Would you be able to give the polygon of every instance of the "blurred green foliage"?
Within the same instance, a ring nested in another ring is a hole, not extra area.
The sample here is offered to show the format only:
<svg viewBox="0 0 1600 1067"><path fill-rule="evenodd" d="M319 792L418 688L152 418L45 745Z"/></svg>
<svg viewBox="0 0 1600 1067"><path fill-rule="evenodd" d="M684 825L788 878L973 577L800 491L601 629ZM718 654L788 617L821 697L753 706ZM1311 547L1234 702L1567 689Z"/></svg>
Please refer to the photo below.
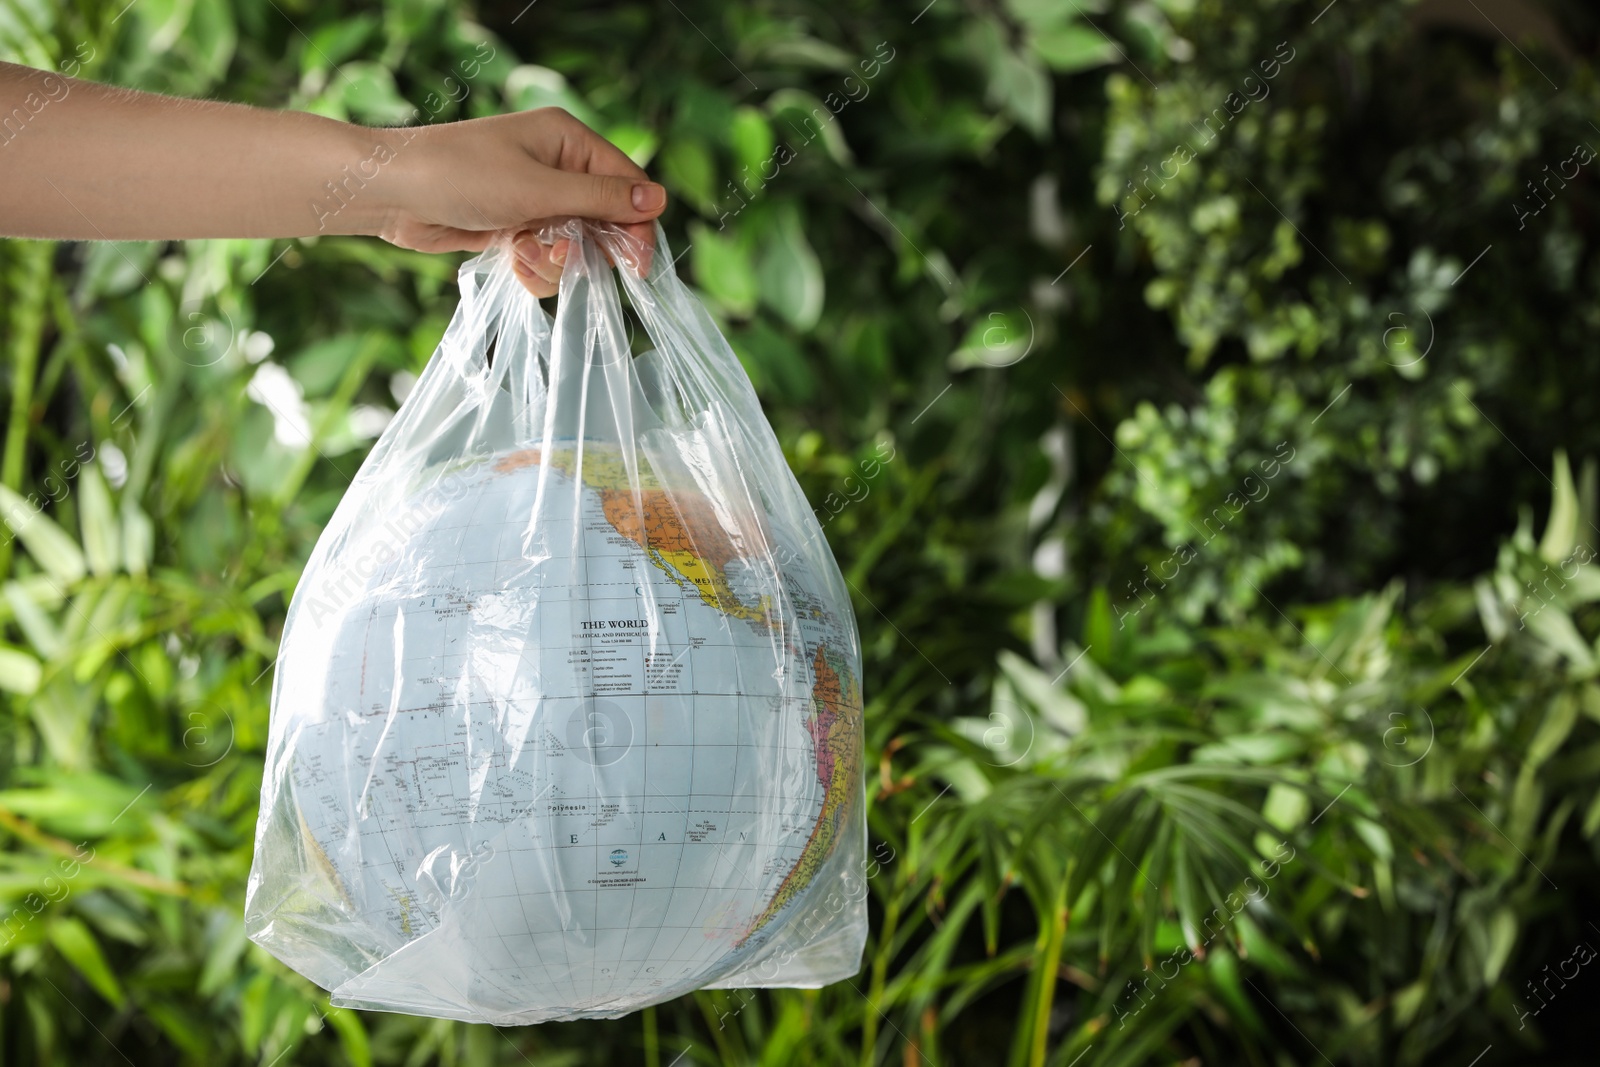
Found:
<svg viewBox="0 0 1600 1067"><path fill-rule="evenodd" d="M330 1009L325 995L246 942L241 924L277 635L303 561L378 429L432 352L455 305L454 261L349 238L77 245L0 241L0 354L5 411L0 547L0 1058L20 1063L365 1064L751 1063L1276 1064L1558 1063L1588 996L1545 977L1589 932L1600 809L1600 667L1594 466L1599 436L1594 175L1548 180L1580 143L1600 147L1592 15L1559 7L1557 50L1394 5L1198 0L674 5L136 0L134 4L0 0L0 57L143 89L301 109L372 124L435 122L550 104L567 108L621 145L669 186L668 235L745 363L858 598L867 670L874 936L858 979L817 991L704 992L616 1022L497 1029Z"/></svg>

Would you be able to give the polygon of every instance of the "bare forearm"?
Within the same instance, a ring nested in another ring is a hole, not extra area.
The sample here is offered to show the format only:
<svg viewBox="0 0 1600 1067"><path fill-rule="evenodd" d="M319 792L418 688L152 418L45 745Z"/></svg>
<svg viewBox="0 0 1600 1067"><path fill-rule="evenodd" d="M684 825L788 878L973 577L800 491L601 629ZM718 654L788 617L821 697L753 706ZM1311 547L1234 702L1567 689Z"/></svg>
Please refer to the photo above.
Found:
<svg viewBox="0 0 1600 1067"><path fill-rule="evenodd" d="M645 249L638 270L647 267L656 219L666 207L666 191L616 147L558 107L411 128L369 129L304 113L172 98L91 83L0 62L0 235L77 240L153 240L292 237L325 234L373 234L401 247L431 252L484 250L497 235L513 236L518 277L538 297L554 294L566 253L558 240L545 251L533 235L552 219L576 217L620 224Z"/></svg>
<svg viewBox="0 0 1600 1067"><path fill-rule="evenodd" d="M292 237L319 233L376 234L382 230L404 176L388 164L407 154L408 130L372 130L305 113L173 98L91 83L0 62L0 235L63 239L179 239L225 237Z"/></svg>

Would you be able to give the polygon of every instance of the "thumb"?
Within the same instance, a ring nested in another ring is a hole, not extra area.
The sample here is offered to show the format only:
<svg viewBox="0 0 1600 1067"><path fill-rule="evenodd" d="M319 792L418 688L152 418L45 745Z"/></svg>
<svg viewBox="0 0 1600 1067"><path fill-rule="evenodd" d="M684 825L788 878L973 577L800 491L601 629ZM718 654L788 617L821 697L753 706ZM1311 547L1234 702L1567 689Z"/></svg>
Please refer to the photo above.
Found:
<svg viewBox="0 0 1600 1067"><path fill-rule="evenodd" d="M545 169L540 176L542 185L532 217L572 216L621 223L638 223L654 219L665 208L666 192L661 185L645 180L618 176Z"/></svg>

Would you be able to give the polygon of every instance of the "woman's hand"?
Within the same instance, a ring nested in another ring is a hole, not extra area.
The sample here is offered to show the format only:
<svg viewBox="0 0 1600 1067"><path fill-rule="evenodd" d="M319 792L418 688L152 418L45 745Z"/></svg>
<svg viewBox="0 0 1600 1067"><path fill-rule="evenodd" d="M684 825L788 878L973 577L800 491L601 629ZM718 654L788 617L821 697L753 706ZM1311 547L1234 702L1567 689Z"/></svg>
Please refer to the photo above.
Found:
<svg viewBox="0 0 1600 1067"><path fill-rule="evenodd" d="M13 117L0 136L0 235L75 240L158 240L303 237L324 234L374 234L402 247L431 252L483 250L498 233L515 232L518 276L536 296L553 294L566 252L565 240L544 248L530 232L559 217L589 218L622 224L647 252L653 244L653 221L665 207L665 191L616 148L566 112L552 108L431 126L371 129L311 114L123 90L0 61L0 114Z"/></svg>
<svg viewBox="0 0 1600 1067"><path fill-rule="evenodd" d="M525 286L537 297L554 295L568 249L566 239L544 246L534 235L545 223L568 216L617 222L648 249L654 244L654 220L665 207L666 192L618 149L561 108L544 109L421 128L413 140L395 150L395 176L388 209L377 235L398 246L430 252L483 250L499 231L516 231L514 268Z"/></svg>

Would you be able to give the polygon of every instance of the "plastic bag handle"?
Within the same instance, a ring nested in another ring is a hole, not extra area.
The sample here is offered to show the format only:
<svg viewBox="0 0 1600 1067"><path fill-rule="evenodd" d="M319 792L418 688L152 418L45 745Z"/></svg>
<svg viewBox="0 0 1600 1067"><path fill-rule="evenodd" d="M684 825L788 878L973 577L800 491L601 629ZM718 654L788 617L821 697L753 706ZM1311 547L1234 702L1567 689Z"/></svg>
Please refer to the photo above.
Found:
<svg viewBox="0 0 1600 1067"><path fill-rule="evenodd" d="M569 264L585 262L581 253L585 244L597 246L611 262L634 311L655 347L676 357L666 362L673 369L670 383L685 410L702 410L710 407L727 408L727 414L739 423L748 441L766 441L772 436L766 426L751 426L738 412L762 410L748 375L701 302L678 277L673 256L660 223L656 223L654 248L615 223L570 218L539 230L539 240L549 243L562 237L574 243L565 260ZM788 468L774 442L772 458L782 470ZM565 273L558 300L566 298L570 290ZM736 401L730 406L719 402L719 397Z"/></svg>

